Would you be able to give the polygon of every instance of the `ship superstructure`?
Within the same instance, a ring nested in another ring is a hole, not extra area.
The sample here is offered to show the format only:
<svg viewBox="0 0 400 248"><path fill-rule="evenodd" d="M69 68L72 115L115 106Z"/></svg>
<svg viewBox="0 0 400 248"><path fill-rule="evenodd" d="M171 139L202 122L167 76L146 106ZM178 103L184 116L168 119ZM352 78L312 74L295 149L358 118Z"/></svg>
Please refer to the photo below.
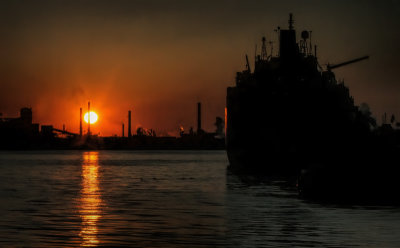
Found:
<svg viewBox="0 0 400 248"><path fill-rule="evenodd" d="M267 42L263 36L261 52L255 59L255 67L252 72L246 55L246 70L236 73L236 86L227 88L227 118L226 143L230 167L235 170L250 171L269 173L295 173L308 164L317 163L323 159L335 159L353 151L354 143L360 141L360 137L366 137L370 131L369 121L362 115L344 83L337 81L332 69L368 58L367 56L336 65L329 65L325 71L318 63L316 50L311 41L311 32L305 30L301 34L301 39L297 41L292 14L290 14L288 29L278 29L279 41L279 53L277 57L267 53Z"/></svg>

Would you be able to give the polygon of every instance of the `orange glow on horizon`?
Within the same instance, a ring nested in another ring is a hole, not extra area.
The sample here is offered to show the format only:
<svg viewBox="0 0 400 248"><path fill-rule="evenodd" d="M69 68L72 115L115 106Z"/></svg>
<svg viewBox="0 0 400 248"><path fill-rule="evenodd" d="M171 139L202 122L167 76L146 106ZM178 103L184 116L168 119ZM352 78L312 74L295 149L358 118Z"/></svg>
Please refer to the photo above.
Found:
<svg viewBox="0 0 400 248"><path fill-rule="evenodd" d="M96 123L98 119L98 115L95 112L91 111L90 112L90 124L92 124ZM87 113L86 112L84 116L84 120L87 124L89 121L89 112L88 112Z"/></svg>
<svg viewBox="0 0 400 248"><path fill-rule="evenodd" d="M90 110L98 114L97 122L91 125L91 133L104 137L116 136L121 136L121 123L125 123L125 131L127 130L128 122L128 111L132 109L132 133L136 132L136 127L140 126L149 129L155 130L158 136L174 136L179 137L179 127L182 126L186 132L192 127L196 126L196 102L192 101L193 96L180 98L176 96L173 100L170 96L155 95L151 97L155 99L148 98L149 102L139 98L129 99L127 100L118 93L115 92L111 94L109 90L101 88L101 92L96 92L96 96L86 97L82 97L78 96L69 98L67 97L60 98L44 95L40 102L31 106L33 111L33 121L42 125L52 125L61 130L64 123L67 130L74 133L79 133L80 117L79 109L83 106L82 116L83 128L84 134L87 129L87 123L83 116L88 112L86 106L88 97L94 103ZM223 108L219 108L211 104L205 107L203 119L205 131L214 131L214 124L215 115L223 117ZM2 113L5 117L14 115L6 113ZM214 99L208 98L204 101L212 102ZM219 106L224 104L223 98ZM15 112L20 111L16 107Z"/></svg>

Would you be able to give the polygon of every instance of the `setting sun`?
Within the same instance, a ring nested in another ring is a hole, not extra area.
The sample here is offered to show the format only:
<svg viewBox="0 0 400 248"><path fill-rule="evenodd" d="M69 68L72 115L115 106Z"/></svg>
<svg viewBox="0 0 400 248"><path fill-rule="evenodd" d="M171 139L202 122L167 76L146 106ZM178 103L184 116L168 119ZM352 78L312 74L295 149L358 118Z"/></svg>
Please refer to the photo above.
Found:
<svg viewBox="0 0 400 248"><path fill-rule="evenodd" d="M90 124L96 123L98 119L98 116L95 112L91 111L90 112ZM88 112L84 115L84 119L87 124L89 120L89 112Z"/></svg>

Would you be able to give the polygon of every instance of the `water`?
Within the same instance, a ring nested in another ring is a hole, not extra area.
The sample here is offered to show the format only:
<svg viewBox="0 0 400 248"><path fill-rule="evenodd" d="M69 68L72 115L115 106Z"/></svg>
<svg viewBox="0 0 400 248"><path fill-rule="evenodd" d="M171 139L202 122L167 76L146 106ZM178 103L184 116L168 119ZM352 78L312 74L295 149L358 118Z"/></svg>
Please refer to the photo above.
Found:
<svg viewBox="0 0 400 248"><path fill-rule="evenodd" d="M0 157L0 247L76 247L80 246L119 247L312 247L400 247L400 207L346 206L322 205L298 199L295 188L280 182L266 183L250 183L226 172L227 161L225 151L41 151L6 152L2 151Z"/></svg>

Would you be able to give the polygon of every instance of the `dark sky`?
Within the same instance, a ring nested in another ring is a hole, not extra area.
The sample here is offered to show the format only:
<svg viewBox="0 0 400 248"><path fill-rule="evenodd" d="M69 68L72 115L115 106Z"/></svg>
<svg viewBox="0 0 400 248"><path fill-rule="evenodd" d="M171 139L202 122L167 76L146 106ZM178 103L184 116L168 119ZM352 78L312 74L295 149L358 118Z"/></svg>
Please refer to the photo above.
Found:
<svg viewBox="0 0 400 248"><path fill-rule="evenodd" d="M64 123L69 131L77 132L79 128L79 107L85 107L89 99L100 117L99 122L92 128L103 135L120 134L121 122L127 122L127 111L131 108L133 115L133 125L156 129L161 134L176 134L180 124L186 129L196 124L196 101L203 102L203 124L208 131L212 131L216 116L224 116L226 87L233 85L236 71L243 70L245 65L244 55L248 53L253 62L255 43L260 47L261 36L266 36L267 40L278 41L274 31L277 26L287 28L288 13L293 12L297 31L312 30L312 39L317 46L320 65L332 64L369 54L371 59L334 70L338 79L344 79L357 105L367 102L379 122L383 113L394 114L400 118L400 61L400 2L395 0L369 1L310 1L283 0L279 1L207 1L116 0L112 1L34 1L2 0L0 10L0 112L5 116L17 116L20 108L26 106L33 108L35 122L42 124L52 124L60 128ZM275 42L274 51L278 48Z"/></svg>

